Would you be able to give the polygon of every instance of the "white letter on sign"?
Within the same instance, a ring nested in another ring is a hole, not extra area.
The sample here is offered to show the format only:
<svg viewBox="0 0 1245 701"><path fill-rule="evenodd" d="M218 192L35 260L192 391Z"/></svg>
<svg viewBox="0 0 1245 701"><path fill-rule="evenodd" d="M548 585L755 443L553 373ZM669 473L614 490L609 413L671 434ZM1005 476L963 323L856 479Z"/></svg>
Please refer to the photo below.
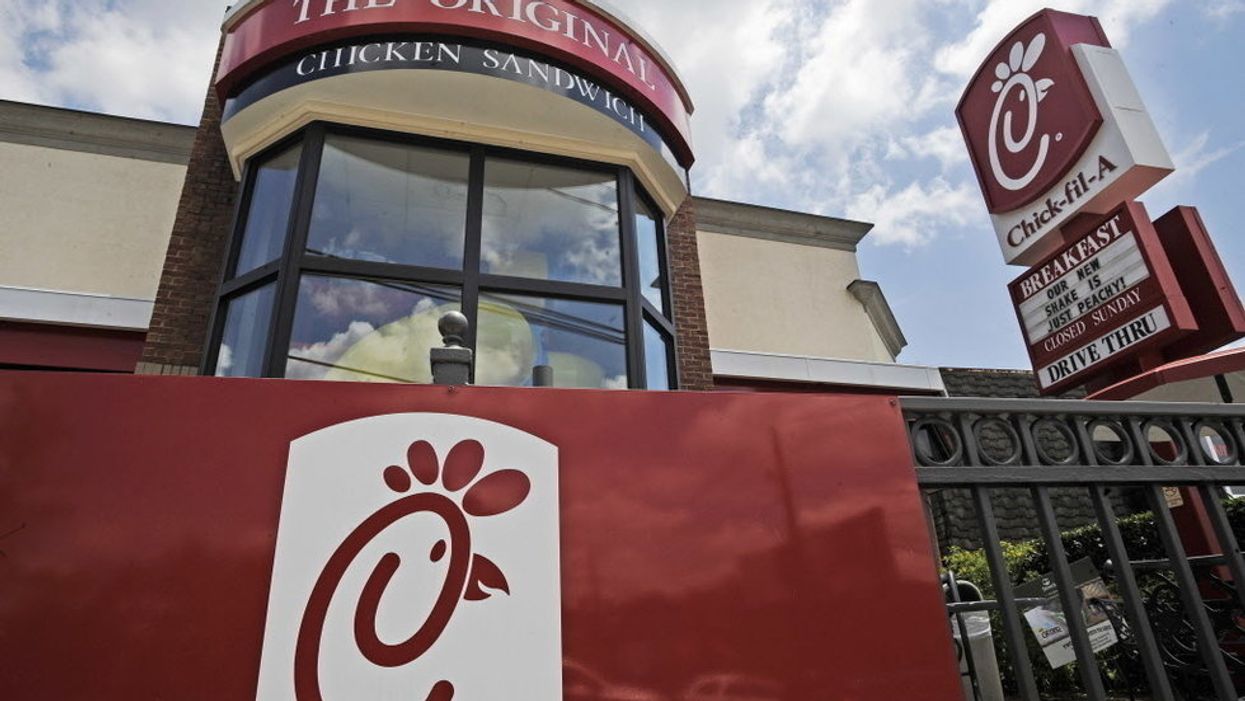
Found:
<svg viewBox="0 0 1245 701"><path fill-rule="evenodd" d="M1027 49L1019 42L1013 47L1009 61L996 66L996 76L1000 79L992 85L992 91L998 94L990 126L989 143L989 155L993 174L1000 185L1008 190L1015 191L1024 189L1037 178L1048 157L1051 138L1049 134L1042 136L1033 166L1026 174L1018 178L1011 178L1004 169L999 151L998 136L1001 128L1003 133L1005 145L1010 154L1019 154L1029 147L1036 135L1039 105L1055 82L1048 79L1036 81L1028 74L1039 59L1045 47L1046 39L1045 34L1038 34ZM1015 88L1020 88L1019 100L1025 103L1028 116L1027 128L1022 137L1015 140L1013 126L1013 113L1010 109L1004 114L1006 103ZM1000 126L1000 116L1004 121Z"/></svg>

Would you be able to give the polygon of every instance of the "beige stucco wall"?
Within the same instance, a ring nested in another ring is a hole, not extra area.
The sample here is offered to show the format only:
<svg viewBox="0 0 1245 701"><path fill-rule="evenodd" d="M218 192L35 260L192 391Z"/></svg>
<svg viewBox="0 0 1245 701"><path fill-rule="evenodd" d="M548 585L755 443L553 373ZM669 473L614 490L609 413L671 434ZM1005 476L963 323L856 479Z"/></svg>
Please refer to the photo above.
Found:
<svg viewBox="0 0 1245 701"><path fill-rule="evenodd" d="M144 300L154 299L186 170L182 165L23 144L0 143L0 286L89 293Z"/></svg>
<svg viewBox="0 0 1245 701"><path fill-rule="evenodd" d="M854 252L701 231L698 240L710 345L715 349L869 361L890 362L894 361L862 305L847 289L861 275Z"/></svg>

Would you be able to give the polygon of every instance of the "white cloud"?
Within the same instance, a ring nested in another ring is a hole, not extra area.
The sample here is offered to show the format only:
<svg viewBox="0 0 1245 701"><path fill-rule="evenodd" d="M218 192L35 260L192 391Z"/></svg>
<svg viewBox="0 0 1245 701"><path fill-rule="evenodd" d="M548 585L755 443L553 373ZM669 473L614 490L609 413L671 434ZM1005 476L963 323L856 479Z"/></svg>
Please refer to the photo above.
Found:
<svg viewBox="0 0 1245 701"><path fill-rule="evenodd" d="M164 0L130 0L122 5L104 0L60 1L10 0L0 8L0 98L70 106L124 115L191 123L197 123L211 69L225 4L219 0L198 0L175 2Z"/></svg>
<svg viewBox="0 0 1245 701"><path fill-rule="evenodd" d="M1188 144L1171 155L1177 169L1146 195L1147 200L1160 206L1174 205L1176 201L1194 193L1198 176L1207 168L1245 149L1245 141L1223 146L1212 146L1212 137L1210 131L1205 131L1191 138Z"/></svg>
<svg viewBox="0 0 1245 701"><path fill-rule="evenodd" d="M928 243L946 226L966 226L979 216L982 209L979 192L975 185L962 183L954 185L938 177L926 183L914 182L903 188L896 190L884 185L875 185L858 194L848 206L845 213L848 218L876 222L872 240L880 244L899 244L911 247Z"/></svg>
<svg viewBox="0 0 1245 701"><path fill-rule="evenodd" d="M951 112L966 80L992 46L1016 23L1046 4L1043 0L749 0L617 0L631 17L673 55L698 105L693 131L700 160L694 174L696 193L876 221L875 241L917 247L951 227L984 226L981 204ZM0 0L0 97L192 123L197 119L217 41L224 0ZM1098 14L1116 46L1127 44L1131 29L1170 5L1172 0L1065 0L1062 10ZM1208 13L1225 17L1239 11L1242 0L1209 0ZM596 251L583 251L581 264L591 269Z"/></svg>
<svg viewBox="0 0 1245 701"><path fill-rule="evenodd" d="M786 51L767 78L750 71L751 81L734 96L751 95L740 112L699 114L695 127L699 135L708 122L713 133L730 132L733 137L695 180L704 194L875 221L874 242L919 247L948 229L984 225L980 195L952 112L968 76L1009 29L1044 5L1041 1L989 0L977 4L970 31L962 38L941 28L957 9L953 4L911 0L806 0L792 4L778 23L758 24L751 40L767 47L780 40ZM1171 0L1071 0L1067 10L1099 14L1117 46L1126 43L1131 28L1157 14ZM730 46L726 36L717 45Z"/></svg>
<svg viewBox="0 0 1245 701"><path fill-rule="evenodd" d="M291 362L287 369L287 376L293 379L323 379L330 371L332 366L350 349L356 346L364 339L372 335L376 330L372 324L361 321L355 321L350 323L345 332L334 334L330 340L292 349L291 354L296 360L304 360L313 362Z"/></svg>
<svg viewBox="0 0 1245 701"><path fill-rule="evenodd" d="M831 10L805 48L806 54L793 81L770 95L765 102L766 118L784 140L797 144L816 145L836 151L887 124L906 121L924 110L919 102L920 76L909 69L928 40L916 19L921 3L916 0L848 0Z"/></svg>
<svg viewBox="0 0 1245 701"><path fill-rule="evenodd" d="M729 183L740 165L748 165L755 150L739 149L741 138L746 139L747 109L760 98L791 58L790 32L798 17L799 3L786 0L717 0L713 2L630 0L622 3L632 19L655 37L658 43L670 53L697 106L693 133L698 159L699 177L711 180L720 176ZM719 192L726 188L710 188Z"/></svg>
<svg viewBox="0 0 1245 701"><path fill-rule="evenodd" d="M973 74L987 55L1012 29L1029 16L1050 5L1046 0L988 0L977 16L973 30L962 40L944 47L937 54L935 65L940 71L965 80ZM1122 48L1128 44L1131 30L1135 25L1153 18L1173 0L1066 0L1059 5L1059 9L1067 12L1097 16L1114 47Z"/></svg>
<svg viewBox="0 0 1245 701"><path fill-rule="evenodd" d="M1226 22L1235 15L1245 13L1245 0L1211 0L1210 2L1206 2L1203 8L1205 14L1213 19Z"/></svg>
<svg viewBox="0 0 1245 701"><path fill-rule="evenodd" d="M966 165L969 161L962 132L956 124L937 128L926 133L902 137L897 141L892 141L888 146L886 157L890 160L913 158L932 158L937 160L945 172L953 168Z"/></svg>
<svg viewBox="0 0 1245 701"><path fill-rule="evenodd" d="M1206 168L1245 147L1245 141L1208 151L1211 136L1209 132L1202 132L1193 139L1190 144L1179 152L1173 155L1178 174L1183 177L1193 178Z"/></svg>

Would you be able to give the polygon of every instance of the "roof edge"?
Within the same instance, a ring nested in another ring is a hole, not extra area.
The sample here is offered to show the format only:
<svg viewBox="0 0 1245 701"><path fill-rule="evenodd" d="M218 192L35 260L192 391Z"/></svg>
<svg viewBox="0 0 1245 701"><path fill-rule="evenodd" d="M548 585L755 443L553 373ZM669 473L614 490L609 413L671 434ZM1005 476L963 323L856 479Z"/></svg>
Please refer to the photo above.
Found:
<svg viewBox="0 0 1245 701"><path fill-rule="evenodd" d="M856 253L860 242L875 228L872 224L751 204L699 197L695 197L697 230L702 231L826 248Z"/></svg>
<svg viewBox="0 0 1245 701"><path fill-rule="evenodd" d="M879 284L875 281L857 280L848 285L848 290L863 306L872 323L892 357L897 357L908 346L908 342Z"/></svg>
<svg viewBox="0 0 1245 701"><path fill-rule="evenodd" d="M28 103L0 100L0 142L13 143L180 165L188 164L197 127Z"/></svg>
<svg viewBox="0 0 1245 701"><path fill-rule="evenodd" d="M880 389L902 392L919 392L923 394L946 395L946 390L940 371L934 367L870 361L733 350L713 348L711 354L714 375L723 378Z"/></svg>

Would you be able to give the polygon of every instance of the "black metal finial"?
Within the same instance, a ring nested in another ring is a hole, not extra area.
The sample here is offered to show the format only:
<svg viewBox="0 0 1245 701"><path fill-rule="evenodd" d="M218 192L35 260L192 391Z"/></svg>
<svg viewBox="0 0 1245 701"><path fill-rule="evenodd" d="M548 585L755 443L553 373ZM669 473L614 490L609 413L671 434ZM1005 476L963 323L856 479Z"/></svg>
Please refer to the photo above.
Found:
<svg viewBox="0 0 1245 701"><path fill-rule="evenodd" d="M449 312L439 319L438 328L443 338L444 347L430 349L430 359L433 381L437 385L470 385L474 359L473 351L465 346L465 339L470 323L466 316L459 312Z"/></svg>
<svg viewBox="0 0 1245 701"><path fill-rule="evenodd" d="M454 311L443 315L438 322L438 329L442 336L445 347L450 348L462 347L465 343L465 337L469 327L469 321L464 314Z"/></svg>

